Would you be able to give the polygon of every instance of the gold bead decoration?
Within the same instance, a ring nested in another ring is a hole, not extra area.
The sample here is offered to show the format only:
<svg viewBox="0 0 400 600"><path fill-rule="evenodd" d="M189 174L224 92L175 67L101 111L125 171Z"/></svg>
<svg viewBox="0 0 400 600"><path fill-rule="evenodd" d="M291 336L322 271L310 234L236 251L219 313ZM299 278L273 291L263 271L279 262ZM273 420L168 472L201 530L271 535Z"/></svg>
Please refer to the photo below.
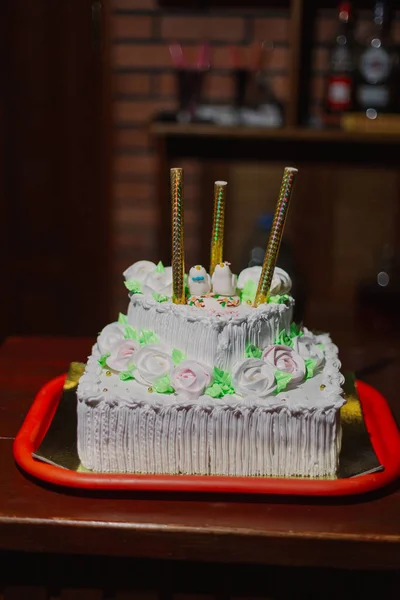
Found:
<svg viewBox="0 0 400 600"><path fill-rule="evenodd" d="M325 387L325 384L321 384L320 387L320 389L321 391L325 389L326 385Z"/></svg>
<svg viewBox="0 0 400 600"><path fill-rule="evenodd" d="M107 370L109 371L106 371L106 376L109 377L112 375L111 371Z"/></svg>
<svg viewBox="0 0 400 600"><path fill-rule="evenodd" d="M151 387L149 387L147 391L150 393L154 392L153 391L153 388Z"/></svg>

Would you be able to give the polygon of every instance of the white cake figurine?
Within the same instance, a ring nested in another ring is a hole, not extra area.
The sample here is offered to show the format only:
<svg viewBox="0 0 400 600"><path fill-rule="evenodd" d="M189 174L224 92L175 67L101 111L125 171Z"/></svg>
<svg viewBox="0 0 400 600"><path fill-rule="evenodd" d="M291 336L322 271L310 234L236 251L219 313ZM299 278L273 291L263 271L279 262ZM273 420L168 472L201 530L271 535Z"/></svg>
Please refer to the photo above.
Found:
<svg viewBox="0 0 400 600"><path fill-rule="evenodd" d="M233 274L230 268L230 263L224 262L216 265L214 272L211 279L214 294L218 294L228 296L232 296L236 294L237 276Z"/></svg>
<svg viewBox="0 0 400 600"><path fill-rule="evenodd" d="M203 266L197 265L190 269L189 273L188 282L189 291L192 296L201 296L205 295L209 293L211 289L211 280L209 275Z"/></svg>

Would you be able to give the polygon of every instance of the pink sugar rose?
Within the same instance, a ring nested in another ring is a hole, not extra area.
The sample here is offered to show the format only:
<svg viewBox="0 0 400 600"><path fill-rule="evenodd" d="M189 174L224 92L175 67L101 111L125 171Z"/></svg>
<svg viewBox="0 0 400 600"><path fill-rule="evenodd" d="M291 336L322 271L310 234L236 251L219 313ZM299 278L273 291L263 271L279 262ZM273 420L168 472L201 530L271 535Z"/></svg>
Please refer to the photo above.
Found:
<svg viewBox="0 0 400 600"><path fill-rule="evenodd" d="M275 369L290 374L292 377L290 384L295 385L303 381L306 373L306 366L303 358L289 346L281 345L272 345L265 348L265 349L262 355L262 360Z"/></svg>
<svg viewBox="0 0 400 600"><path fill-rule="evenodd" d="M211 382L212 374L208 367L194 360L186 360L176 366L171 375L171 384L177 393L186 395L190 399L195 399L202 395Z"/></svg>
<svg viewBox="0 0 400 600"><path fill-rule="evenodd" d="M140 350L140 345L138 341L130 339L124 339L114 344L111 349L111 353L107 360L107 365L112 369L116 371L128 371L133 365L133 356Z"/></svg>

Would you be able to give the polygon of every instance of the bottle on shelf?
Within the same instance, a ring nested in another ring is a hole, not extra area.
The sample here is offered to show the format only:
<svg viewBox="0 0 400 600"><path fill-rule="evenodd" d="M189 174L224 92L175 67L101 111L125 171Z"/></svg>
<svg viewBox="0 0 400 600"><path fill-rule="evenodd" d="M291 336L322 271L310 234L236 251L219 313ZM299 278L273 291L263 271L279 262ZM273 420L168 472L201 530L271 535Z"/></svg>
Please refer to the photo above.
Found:
<svg viewBox="0 0 400 600"><path fill-rule="evenodd" d="M325 112L332 115L339 115L352 109L353 105L354 79L354 21L350 2L340 2L338 9L338 18L337 31L330 50L330 68L326 83L324 103L325 105Z"/></svg>
<svg viewBox="0 0 400 600"><path fill-rule="evenodd" d="M396 112L396 92L398 68L398 56L391 35L391 21L387 2L381 0L374 3L373 16L370 30L368 36L361 45L357 60L356 109L365 112L368 118L373 119L380 113L387 113Z"/></svg>

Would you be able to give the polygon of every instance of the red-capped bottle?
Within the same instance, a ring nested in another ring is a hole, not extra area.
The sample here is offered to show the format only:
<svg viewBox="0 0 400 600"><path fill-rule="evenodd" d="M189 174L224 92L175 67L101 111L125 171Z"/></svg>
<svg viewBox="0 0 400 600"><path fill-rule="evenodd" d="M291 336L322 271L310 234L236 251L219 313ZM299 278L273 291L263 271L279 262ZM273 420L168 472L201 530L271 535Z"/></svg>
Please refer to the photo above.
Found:
<svg viewBox="0 0 400 600"><path fill-rule="evenodd" d="M350 2L340 2L338 9L338 23L337 32L331 48L330 57L330 69L326 84L325 99L325 109L327 113L340 115L342 113L351 110L353 106L354 82L354 28Z"/></svg>

